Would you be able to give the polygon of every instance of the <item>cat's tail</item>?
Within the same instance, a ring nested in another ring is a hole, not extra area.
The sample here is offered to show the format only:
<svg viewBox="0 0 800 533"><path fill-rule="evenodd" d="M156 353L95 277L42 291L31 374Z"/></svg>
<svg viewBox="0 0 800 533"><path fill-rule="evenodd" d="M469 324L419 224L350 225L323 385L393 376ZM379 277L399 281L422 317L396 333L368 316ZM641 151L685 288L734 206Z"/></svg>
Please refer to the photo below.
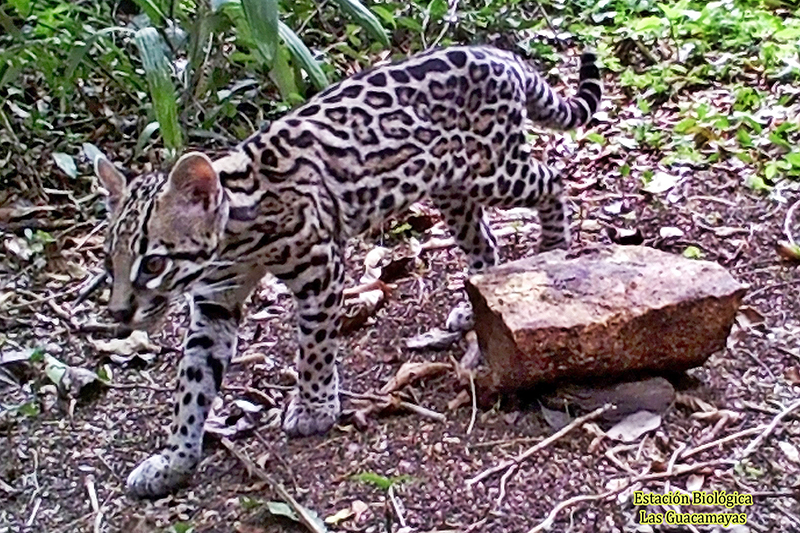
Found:
<svg viewBox="0 0 800 533"><path fill-rule="evenodd" d="M596 64L596 55L594 51L586 49L582 54L580 67L578 91L573 97L565 99L556 93L543 78L534 73L527 79L526 88L528 117L533 121L554 129L563 130L569 130L586 124L598 109L602 95L602 83L599 70Z"/></svg>

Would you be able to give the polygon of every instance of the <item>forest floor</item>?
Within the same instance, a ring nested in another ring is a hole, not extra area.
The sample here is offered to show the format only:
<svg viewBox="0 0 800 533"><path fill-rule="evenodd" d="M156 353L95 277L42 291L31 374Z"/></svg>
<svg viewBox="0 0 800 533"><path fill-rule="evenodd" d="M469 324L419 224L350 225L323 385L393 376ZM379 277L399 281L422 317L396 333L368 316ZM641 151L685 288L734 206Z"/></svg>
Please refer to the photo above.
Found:
<svg viewBox="0 0 800 533"><path fill-rule="evenodd" d="M104 306L108 291L99 290L78 306L72 304L89 276L101 272L103 235L100 218L73 224L69 200L44 218L56 238L31 251L28 265L21 258L36 242L7 227L2 236L7 253L0 266L0 328L4 333L0 371L0 532L156 531L241 532L304 531L296 521L269 513L278 494L240 459L246 456L336 531L450 531L525 532L535 527L560 503L578 496L601 496L574 502L557 515L552 531L712 531L707 526L655 527L635 525L638 512L629 495L632 487L658 493L690 487L754 494L753 506L732 509L747 514L747 526L734 531L800 532L800 409L783 413L800 397L800 271L776 251L788 210L799 198L797 183L780 181L768 193L745 186L746 165L728 157L702 166L664 167L657 153L625 143L631 132L618 126L641 118L611 82L604 110L592 131L604 135L606 144L590 143L586 137L539 135L536 146L547 147L550 161L568 160L569 190L574 213L575 248L610 241L609 228L640 230L644 245L720 263L750 287L727 347L674 384L685 400L672 405L659 427L626 446L598 436L590 426L580 427L521 462L513 473L469 484L467 480L531 447L553 432L536 405L510 398L474 414L470 403L451 409L447 406L465 387L450 370L405 388L409 400L446 416L444 422L409 412L368 416L365 428L345 421L323 436L289 440L280 430L276 411L283 406L295 349L292 298L269 281L252 299L240 335L239 358L225 378L217 424L229 430L230 448L217 435L207 435L203 461L189 487L158 501L137 501L124 494L124 480L132 468L164 442L187 312L179 307L139 356L123 357L100 352L93 341L113 338ZM462 298L464 258L455 247L424 250L419 270L401 280L371 322L345 337L340 364L343 388L358 394L379 390L406 361L450 361L464 356L464 341L444 351L409 351L403 340L444 322L449 309ZM99 370L114 383L71 398L59 398L34 350L76 367ZM503 260L533 255L537 236L526 231L501 237ZM360 275L363 256L380 239L359 239L348 249L351 286ZM502 212L493 213L493 227L528 227L535 214L514 210L515 222ZM644 191L641 170L663 171L669 186L660 191ZM740 453L782 412L784 416L744 460ZM726 88L714 86L691 96L697 101L725 98ZM664 106L657 120L672 125L683 118L678 107ZM233 403L244 398L261 411L243 416ZM787 85L771 89L796 95L789 116L798 116L797 91ZM680 452L717 439L721 443L690 455ZM699 512L731 511L723 507L692 507ZM438 227L416 237L425 243ZM389 238L383 245L402 244L403 239ZM625 491L626 482L646 475ZM344 397L344 409L353 408L352 400Z"/></svg>

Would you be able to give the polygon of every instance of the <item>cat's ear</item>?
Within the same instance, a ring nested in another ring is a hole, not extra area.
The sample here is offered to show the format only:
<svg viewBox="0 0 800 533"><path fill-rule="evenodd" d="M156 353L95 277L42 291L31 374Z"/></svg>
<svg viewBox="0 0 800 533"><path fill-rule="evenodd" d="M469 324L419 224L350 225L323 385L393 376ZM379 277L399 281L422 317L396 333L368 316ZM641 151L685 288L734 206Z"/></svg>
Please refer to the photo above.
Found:
<svg viewBox="0 0 800 533"><path fill-rule="evenodd" d="M218 174L213 167L212 162L206 155L198 152L192 152L182 156L175 164L169 176L170 189L181 202L196 206L201 206L205 210L214 209L217 205L219 200L221 185Z"/></svg>
<svg viewBox="0 0 800 533"><path fill-rule="evenodd" d="M125 177L109 160L102 156L95 157L94 165L95 173L104 189L108 192L107 201L107 205L109 213L114 213L125 192L127 181Z"/></svg>

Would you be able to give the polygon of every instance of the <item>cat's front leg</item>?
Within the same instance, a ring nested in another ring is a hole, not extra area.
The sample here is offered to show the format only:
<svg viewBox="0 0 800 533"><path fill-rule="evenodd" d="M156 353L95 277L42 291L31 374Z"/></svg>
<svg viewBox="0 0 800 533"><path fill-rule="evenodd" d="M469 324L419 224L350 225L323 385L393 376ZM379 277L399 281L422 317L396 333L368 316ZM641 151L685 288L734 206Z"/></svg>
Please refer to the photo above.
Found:
<svg viewBox="0 0 800 533"><path fill-rule="evenodd" d="M192 305L191 322L184 344L183 356L180 362L172 421L166 446L163 450L140 463L129 475L127 481L128 491L135 496L153 498L167 495L188 482L197 467L202 455L203 427L214 399L220 389L223 376L236 349L238 324L241 314L240 308L195 300Z"/></svg>

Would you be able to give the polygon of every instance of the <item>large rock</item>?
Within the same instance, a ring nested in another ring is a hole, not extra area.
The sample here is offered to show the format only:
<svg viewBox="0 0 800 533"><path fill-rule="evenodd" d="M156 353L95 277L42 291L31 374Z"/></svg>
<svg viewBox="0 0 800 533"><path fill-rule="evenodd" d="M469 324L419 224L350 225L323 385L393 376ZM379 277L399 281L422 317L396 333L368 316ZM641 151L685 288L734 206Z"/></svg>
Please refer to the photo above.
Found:
<svg viewBox="0 0 800 533"><path fill-rule="evenodd" d="M746 288L715 262L693 260L641 246L614 246L587 250L571 255L563 251L555 251L499 266L469 279L466 288L475 312L475 327L480 348L491 370L488 383L484 375L483 386L495 391L529 387L548 382L614 378L638 371L657 373L680 371L703 364L712 353L723 348Z"/></svg>

